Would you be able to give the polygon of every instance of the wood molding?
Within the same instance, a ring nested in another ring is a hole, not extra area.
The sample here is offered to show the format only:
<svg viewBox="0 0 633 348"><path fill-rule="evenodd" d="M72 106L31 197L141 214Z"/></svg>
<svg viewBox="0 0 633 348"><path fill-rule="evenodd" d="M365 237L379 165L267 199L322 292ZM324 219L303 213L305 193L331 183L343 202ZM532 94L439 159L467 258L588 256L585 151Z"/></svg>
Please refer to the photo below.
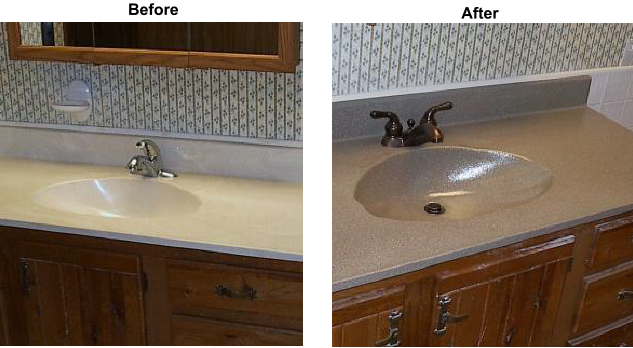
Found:
<svg viewBox="0 0 633 348"><path fill-rule="evenodd" d="M34 46L26 46L22 45L18 21L6 23L8 35L9 57L14 60L68 61L81 63L123 65L162 66L185 68L208 68L234 70L264 71L294 73L299 61L299 23L293 22L280 22L278 37L278 55L272 55L194 52L174 51L165 51L140 49L100 48L88 47Z"/></svg>

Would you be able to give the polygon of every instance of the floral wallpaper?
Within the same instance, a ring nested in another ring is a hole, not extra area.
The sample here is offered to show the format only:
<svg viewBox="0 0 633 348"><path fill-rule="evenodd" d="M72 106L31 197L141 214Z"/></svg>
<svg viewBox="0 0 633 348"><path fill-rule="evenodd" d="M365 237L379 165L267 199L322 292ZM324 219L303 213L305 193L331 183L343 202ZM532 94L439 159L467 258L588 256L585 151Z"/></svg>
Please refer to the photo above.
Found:
<svg viewBox="0 0 633 348"><path fill-rule="evenodd" d="M633 24L570 23L566 24L544 23L533 24L529 23L506 24L494 23L379 23L375 24L357 23L337 23L332 26L332 96L420 86L497 79L505 77L618 66L625 40L633 38Z"/></svg>
<svg viewBox="0 0 633 348"><path fill-rule="evenodd" d="M161 67L122 66L106 65L97 66L73 63L14 60L8 59L6 26L0 22L0 122L17 122L22 125L37 124L93 126L106 128L148 130L178 134L219 135L295 141L302 141L302 47L300 63L294 73L282 73L203 69L188 69ZM90 85L93 96L93 108L90 120L83 124L75 124L66 114L55 111L49 106L52 101L60 100L65 87L74 79L81 79Z"/></svg>
<svg viewBox="0 0 633 348"><path fill-rule="evenodd" d="M42 45L42 41L41 22L20 22L20 29L22 44L32 46Z"/></svg>

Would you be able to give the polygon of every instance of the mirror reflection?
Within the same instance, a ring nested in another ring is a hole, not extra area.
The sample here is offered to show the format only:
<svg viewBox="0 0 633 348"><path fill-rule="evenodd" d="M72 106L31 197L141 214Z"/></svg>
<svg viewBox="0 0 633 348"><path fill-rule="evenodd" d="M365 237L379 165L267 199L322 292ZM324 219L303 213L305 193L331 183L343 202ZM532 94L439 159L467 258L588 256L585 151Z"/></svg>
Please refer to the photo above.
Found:
<svg viewBox="0 0 633 348"><path fill-rule="evenodd" d="M234 53L268 55L276 55L279 51L278 43L279 23L267 22L256 23L224 22L205 23L201 22L187 23L160 23L148 22L142 23L114 22L20 22L20 31L22 46L55 46L158 50L167 51L180 51Z"/></svg>

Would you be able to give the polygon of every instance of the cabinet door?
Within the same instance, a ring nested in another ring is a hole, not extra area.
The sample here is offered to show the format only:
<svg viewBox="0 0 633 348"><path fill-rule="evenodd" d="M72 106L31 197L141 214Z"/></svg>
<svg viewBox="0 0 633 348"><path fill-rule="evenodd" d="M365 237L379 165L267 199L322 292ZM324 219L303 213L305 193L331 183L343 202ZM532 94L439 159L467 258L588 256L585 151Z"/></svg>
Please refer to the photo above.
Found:
<svg viewBox="0 0 633 348"><path fill-rule="evenodd" d="M370 315L333 327L332 335L333 339L333 346L357 346L361 347L374 346L383 346L387 345L390 334L390 330L400 319L393 316L403 312L401 307L379 313Z"/></svg>
<svg viewBox="0 0 633 348"><path fill-rule="evenodd" d="M559 239L545 244L516 251L510 255L478 265L470 265L463 270L440 273L437 278L432 324L429 335L429 346L547 346L550 341L560 298L571 260L573 237Z"/></svg>
<svg viewBox="0 0 633 348"><path fill-rule="evenodd" d="M143 302L143 287L139 260L134 256L64 246L22 242L17 242L14 246L13 257L21 276L19 289L21 289L19 309L28 333L28 341L30 345L139 345L145 343L145 331Z"/></svg>

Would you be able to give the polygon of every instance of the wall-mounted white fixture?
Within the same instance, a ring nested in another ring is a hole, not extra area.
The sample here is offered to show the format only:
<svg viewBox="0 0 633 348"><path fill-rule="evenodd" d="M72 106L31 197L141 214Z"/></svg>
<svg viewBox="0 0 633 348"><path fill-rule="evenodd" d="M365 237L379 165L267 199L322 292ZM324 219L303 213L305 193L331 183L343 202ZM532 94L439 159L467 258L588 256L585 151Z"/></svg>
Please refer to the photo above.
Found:
<svg viewBox="0 0 633 348"><path fill-rule="evenodd" d="M62 100L51 104L51 107L56 110L69 113L74 122L84 122L88 120L91 112L92 100L89 87L86 83L80 80L73 80L68 86L64 92Z"/></svg>

